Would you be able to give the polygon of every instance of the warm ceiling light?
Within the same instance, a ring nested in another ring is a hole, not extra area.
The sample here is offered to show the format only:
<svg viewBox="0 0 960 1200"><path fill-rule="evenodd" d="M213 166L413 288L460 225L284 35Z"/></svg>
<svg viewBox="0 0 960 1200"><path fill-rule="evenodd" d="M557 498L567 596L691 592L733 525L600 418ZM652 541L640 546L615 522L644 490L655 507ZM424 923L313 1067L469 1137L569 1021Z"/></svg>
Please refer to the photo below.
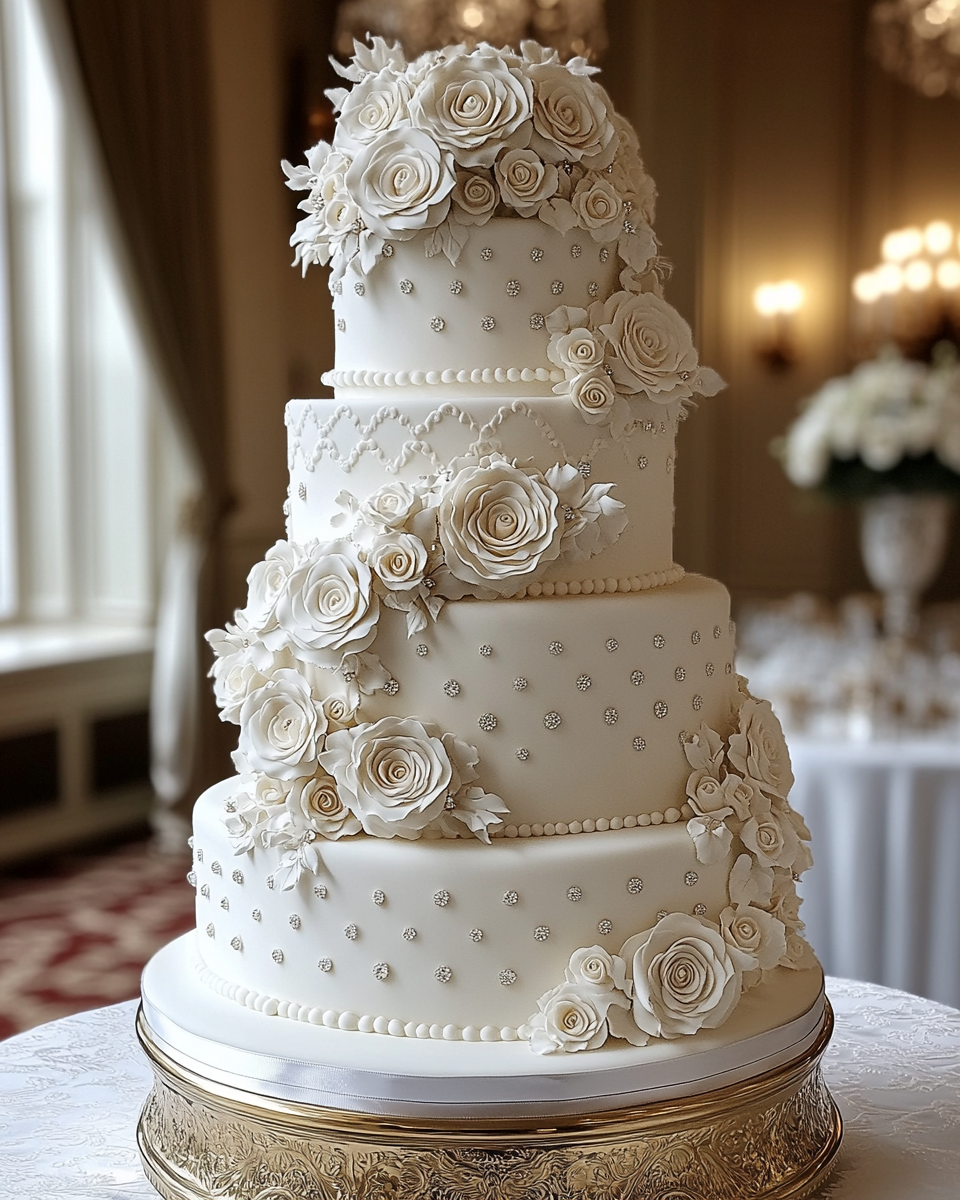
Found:
<svg viewBox="0 0 960 1200"><path fill-rule="evenodd" d="M931 286L933 279L933 269L930 263L924 259L915 259L906 266L903 271L903 282L910 291L919 292L926 290Z"/></svg>
<svg viewBox="0 0 960 1200"><path fill-rule="evenodd" d="M480 28L484 22L484 11L478 4L468 4L461 10L461 20L464 27L470 30L475 30Z"/></svg>
<svg viewBox="0 0 960 1200"><path fill-rule="evenodd" d="M954 290L960 287L960 261L953 259L946 259L937 266L936 277L939 287L945 290Z"/></svg>
<svg viewBox="0 0 960 1200"><path fill-rule="evenodd" d="M853 281L852 290L856 299L865 304L873 304L878 300L881 294L880 286L875 271L865 271L858 274Z"/></svg>
<svg viewBox="0 0 960 1200"><path fill-rule="evenodd" d="M899 263L920 253L923 248L923 235L920 229L916 227L909 227L904 229L892 231L884 237L881 246L882 257L888 262Z"/></svg>
<svg viewBox="0 0 960 1200"><path fill-rule="evenodd" d="M903 271L894 263L887 262L881 265L875 272L880 294L893 295L900 291L903 285Z"/></svg>
<svg viewBox="0 0 960 1200"><path fill-rule="evenodd" d="M954 236L952 226L945 221L937 220L929 223L924 230L924 242L928 252L935 255L945 254L952 246Z"/></svg>

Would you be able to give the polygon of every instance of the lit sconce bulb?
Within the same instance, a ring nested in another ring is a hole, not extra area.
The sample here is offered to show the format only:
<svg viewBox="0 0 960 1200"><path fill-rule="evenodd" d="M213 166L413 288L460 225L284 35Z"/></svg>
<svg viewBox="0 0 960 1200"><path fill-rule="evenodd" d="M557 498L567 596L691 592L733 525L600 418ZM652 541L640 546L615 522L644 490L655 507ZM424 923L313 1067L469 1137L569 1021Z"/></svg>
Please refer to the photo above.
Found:
<svg viewBox="0 0 960 1200"><path fill-rule="evenodd" d="M882 294L876 271L863 271L855 277L852 287L853 293L857 300L865 304L874 304Z"/></svg>
<svg viewBox="0 0 960 1200"><path fill-rule="evenodd" d="M936 277L939 287L945 290L955 290L960 287L960 261L953 259L946 259L937 266Z"/></svg>
<svg viewBox="0 0 960 1200"><path fill-rule="evenodd" d="M933 269L930 263L924 259L915 259L903 269L903 282L910 291L919 292L926 290L931 286L933 279Z"/></svg>
<svg viewBox="0 0 960 1200"><path fill-rule="evenodd" d="M920 229L916 227L909 227L904 229L893 231L885 236L881 244L881 251L883 259L890 263L900 263L907 259L914 257L922 251L924 243L923 235Z"/></svg>
<svg viewBox="0 0 960 1200"><path fill-rule="evenodd" d="M893 262L887 262L878 267L875 273L880 294L891 295L898 293L903 288L903 270Z"/></svg>
<svg viewBox="0 0 960 1200"><path fill-rule="evenodd" d="M794 281L789 280L781 282L778 286L779 290L779 311L783 313L796 313L803 304L804 296L804 288Z"/></svg>
<svg viewBox="0 0 960 1200"><path fill-rule="evenodd" d="M755 310L764 321L764 341L758 348L759 357L771 370L782 370L792 366L796 358L793 335L792 318L803 305L805 295L803 287L794 280L785 280L774 283L763 283L754 290L753 299Z"/></svg>
<svg viewBox="0 0 960 1200"><path fill-rule="evenodd" d="M481 27L484 22L484 12L479 3L468 3L461 9L461 22L466 29L475 30Z"/></svg>
<svg viewBox="0 0 960 1200"><path fill-rule="evenodd" d="M939 256L944 254L952 247L954 236L952 227L946 221L938 220L929 223L924 230L924 241L927 251L931 254Z"/></svg>
<svg viewBox="0 0 960 1200"><path fill-rule="evenodd" d="M754 306L759 315L766 317L772 317L780 311L779 302L779 284L766 283L758 286L753 293Z"/></svg>

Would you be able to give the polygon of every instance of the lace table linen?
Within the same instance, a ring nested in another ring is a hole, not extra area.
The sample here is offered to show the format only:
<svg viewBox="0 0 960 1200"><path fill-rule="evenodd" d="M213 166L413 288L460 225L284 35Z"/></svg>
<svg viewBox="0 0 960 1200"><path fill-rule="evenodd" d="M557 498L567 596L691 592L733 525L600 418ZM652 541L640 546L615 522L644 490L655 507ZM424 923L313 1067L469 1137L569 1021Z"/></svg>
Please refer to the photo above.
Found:
<svg viewBox="0 0 960 1200"><path fill-rule="evenodd" d="M827 986L837 1017L836 1033L825 1059L825 1072L846 1124L839 1168L821 1195L832 1200L957 1200L960 1182L960 1011L880 986L830 979ZM134 1032L135 1001L59 1020L0 1043L0 1197L21 1200L154 1200L157 1196L142 1174L134 1140L137 1114L150 1086L150 1071L136 1043Z"/></svg>

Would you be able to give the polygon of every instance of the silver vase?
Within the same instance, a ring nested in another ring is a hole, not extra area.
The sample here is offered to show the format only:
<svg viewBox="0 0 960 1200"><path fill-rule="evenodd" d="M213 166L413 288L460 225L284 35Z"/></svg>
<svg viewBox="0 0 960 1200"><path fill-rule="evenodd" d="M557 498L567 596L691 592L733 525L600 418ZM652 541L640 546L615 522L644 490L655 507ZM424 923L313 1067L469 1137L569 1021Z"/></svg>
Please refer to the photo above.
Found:
<svg viewBox="0 0 960 1200"><path fill-rule="evenodd" d="M920 596L937 575L943 563L953 503L951 498L940 494L918 493L894 493L872 497L861 505L861 553L869 580L883 596L883 614L884 632L890 637L908 637L915 633L918 625L918 604Z"/></svg>

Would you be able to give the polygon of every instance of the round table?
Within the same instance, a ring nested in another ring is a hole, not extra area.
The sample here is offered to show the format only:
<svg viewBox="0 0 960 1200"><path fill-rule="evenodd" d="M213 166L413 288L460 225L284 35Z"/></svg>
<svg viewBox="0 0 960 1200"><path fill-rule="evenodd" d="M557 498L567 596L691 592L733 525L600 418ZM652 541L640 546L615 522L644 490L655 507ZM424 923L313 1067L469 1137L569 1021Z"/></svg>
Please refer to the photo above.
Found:
<svg viewBox="0 0 960 1200"><path fill-rule="evenodd" d="M838 1170L821 1196L840 1200L957 1200L960 1175L960 1011L892 989L830 978L827 988L836 1012L836 1031L823 1067L846 1124ZM134 1037L135 1001L56 1021L0 1043L0 1194L23 1200L156 1200L156 1194L142 1175L135 1142L136 1119L152 1078Z"/></svg>

